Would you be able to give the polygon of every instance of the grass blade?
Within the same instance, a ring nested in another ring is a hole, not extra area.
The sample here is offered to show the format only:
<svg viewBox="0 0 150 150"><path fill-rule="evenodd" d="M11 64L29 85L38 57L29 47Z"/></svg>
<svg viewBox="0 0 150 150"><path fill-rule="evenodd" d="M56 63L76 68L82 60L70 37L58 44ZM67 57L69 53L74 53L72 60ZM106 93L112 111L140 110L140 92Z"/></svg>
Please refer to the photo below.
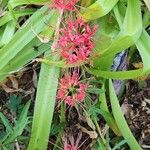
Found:
<svg viewBox="0 0 150 150"><path fill-rule="evenodd" d="M11 124L10 124L8 119L4 116L4 114L0 112L0 116L1 120L5 126L6 127L6 131L11 132L13 131Z"/></svg>
<svg viewBox="0 0 150 150"><path fill-rule="evenodd" d="M142 33L142 34L138 41L137 40L136 45L141 56L143 63L143 68L141 69L126 71L105 71L93 69L90 69L90 72L94 75L101 77L114 79L122 79L120 80L129 79L133 79L149 73L150 73L150 66L148 62L150 62L149 57L150 59L150 50L149 52L150 46L150 37L146 31L144 29Z"/></svg>
<svg viewBox="0 0 150 150"><path fill-rule="evenodd" d="M56 97L58 83L59 73L60 69L59 68L55 66L47 65L43 63L41 67L40 77L39 79L37 92L35 105L34 110L34 114L32 128L31 136L28 148L28 150L38 150L36 149L46 150L47 148L50 130L52 122L53 115ZM63 10L61 10L57 16L57 22L55 26L55 30L54 39L53 43L51 47L51 51L54 52L55 50L55 48L54 48L59 38L59 29L63 12ZM59 56L58 55L48 56L49 54L49 52L45 54L46 55L44 56L53 61L57 61L59 60Z"/></svg>
<svg viewBox="0 0 150 150"><path fill-rule="evenodd" d="M3 143L5 146L5 144L9 144L14 141L17 137L21 135L28 121L28 119L27 115L30 104L30 101L28 101L24 107L17 122L16 121L16 126L14 127L13 132L11 132L9 136Z"/></svg>
<svg viewBox="0 0 150 150"><path fill-rule="evenodd" d="M47 7L43 7L35 13L34 14L30 19L28 24L23 26L14 36L10 42L0 50L0 56L1 54L0 62L1 60L0 66L0 70L12 59L29 43L32 39L36 37L35 33L37 34L41 32L45 26L45 19L48 20L53 17L54 12L52 9L51 13L45 14L44 18L43 15L43 14L47 12L49 9ZM33 31L34 29L34 33Z"/></svg>
<svg viewBox="0 0 150 150"><path fill-rule="evenodd" d="M149 66L150 60L150 37L148 33L147 33L144 29L140 38L136 43L137 48L141 56L143 63L143 74L146 73L150 73L150 64Z"/></svg>
<svg viewBox="0 0 150 150"><path fill-rule="evenodd" d="M106 99L105 93L100 93L99 99L100 103L100 110L102 111L101 115L103 116L107 123L113 131L117 136L120 136L120 132L113 117L109 111L107 104ZM104 90L105 89L104 84L102 88Z"/></svg>
<svg viewBox="0 0 150 150"><path fill-rule="evenodd" d="M47 148L48 140L50 129L50 125L51 125L54 108L58 81L59 72L59 68L55 67L56 66L51 66L44 64L42 64L38 86L36 98L36 101L34 111L34 116L32 128L32 133L30 141L28 148L28 150L37 150L35 149L46 150Z"/></svg>
<svg viewBox="0 0 150 150"><path fill-rule="evenodd" d="M100 57L104 56L105 58L107 54L108 55L116 54L121 51L133 45L139 38L142 32L142 18L141 13L140 4L139 0L128 0L128 6L126 12L126 13L122 27L120 33L119 32L118 36L112 43L108 49L107 49L102 52L101 53L102 56ZM136 14L136 19L135 17Z"/></svg>
<svg viewBox="0 0 150 150"><path fill-rule="evenodd" d="M48 45L43 45L38 48L38 51L36 51L34 50L34 46L38 44L37 39L35 39L26 46L22 50L22 51L17 54L2 70L1 68L0 79L0 83L8 76L13 73L17 72L21 69L22 69L24 65L25 65L31 61L35 58L40 55L44 52L50 49L50 46Z"/></svg>
<svg viewBox="0 0 150 150"><path fill-rule="evenodd" d="M22 16L30 15L34 13L36 9L23 9L25 10L21 10L17 11L19 10L14 11L14 14L17 19ZM6 12L6 14L0 18L0 27L7 23L8 22L12 20L13 20L13 18L10 13L11 12Z"/></svg>
<svg viewBox="0 0 150 150"><path fill-rule="evenodd" d="M9 21L11 22L8 22L4 32L2 38L0 42L0 47L8 43L12 38L15 32L15 27L16 29L15 24L13 21Z"/></svg>
<svg viewBox="0 0 150 150"><path fill-rule="evenodd" d="M9 3L13 9L14 8L17 6L28 4L29 4L32 5L30 4L40 5L44 5L49 2L51 1L49 0L10 0Z"/></svg>
<svg viewBox="0 0 150 150"><path fill-rule="evenodd" d="M124 117L121 109L119 103L117 96L116 96L114 88L111 80L109 80L109 84L110 100L112 108L112 111L117 124L119 129L120 129L120 131L125 139L126 139L128 144L132 150L142 150L141 148L134 137L130 130Z"/></svg>
<svg viewBox="0 0 150 150"><path fill-rule="evenodd" d="M138 77L142 75L143 75L143 69L132 70L128 71L101 71L103 70L90 69L90 71L93 75L109 79L109 78L114 79L124 80L125 79L133 79Z"/></svg>

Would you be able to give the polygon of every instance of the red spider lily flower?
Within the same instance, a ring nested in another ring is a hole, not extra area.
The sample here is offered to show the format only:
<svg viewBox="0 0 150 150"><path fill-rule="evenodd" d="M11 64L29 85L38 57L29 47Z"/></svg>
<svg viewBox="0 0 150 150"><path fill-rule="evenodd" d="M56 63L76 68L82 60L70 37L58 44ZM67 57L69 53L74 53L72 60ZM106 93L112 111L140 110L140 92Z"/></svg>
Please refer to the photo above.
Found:
<svg viewBox="0 0 150 150"><path fill-rule="evenodd" d="M82 136L82 133L79 133L76 140L75 140L73 136L69 134L67 140L65 140L64 145L64 150L80 150L80 148L79 144L81 140ZM68 145L68 143L69 143L69 144Z"/></svg>
<svg viewBox="0 0 150 150"><path fill-rule="evenodd" d="M79 79L79 74L74 71L72 75L65 75L60 81L60 86L58 90L57 96L58 100L64 101L67 104L71 106L74 106L76 102L82 102L84 99L86 95L86 90L88 86L88 84L86 83L81 83L81 81Z"/></svg>
<svg viewBox="0 0 150 150"><path fill-rule="evenodd" d="M64 10L75 11L75 4L80 0L53 0L53 4L54 6L52 7L58 8Z"/></svg>
<svg viewBox="0 0 150 150"><path fill-rule="evenodd" d="M72 145L65 143L64 148L64 150L77 150L77 148L73 145Z"/></svg>
<svg viewBox="0 0 150 150"><path fill-rule="evenodd" d="M93 36L95 33L97 29L97 26L95 26L92 30L89 25L88 25L81 19L77 19L75 22L71 21L72 20L68 21L68 25L66 28L62 29L61 30L61 34L62 34L58 43L58 47L60 48L60 54L63 59L65 59L67 64L73 64L82 62L86 62L88 59L94 47L94 43L92 41Z"/></svg>

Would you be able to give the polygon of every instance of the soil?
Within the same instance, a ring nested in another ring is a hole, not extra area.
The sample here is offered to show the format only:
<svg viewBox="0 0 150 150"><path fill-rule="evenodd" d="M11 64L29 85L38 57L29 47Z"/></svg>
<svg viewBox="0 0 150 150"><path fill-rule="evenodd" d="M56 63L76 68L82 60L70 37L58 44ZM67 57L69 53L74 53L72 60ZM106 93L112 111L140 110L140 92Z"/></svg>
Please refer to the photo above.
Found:
<svg viewBox="0 0 150 150"><path fill-rule="evenodd" d="M129 126L132 132L135 136L136 138L139 142L143 149L147 150L150 149L150 79L146 79L145 81L136 81L130 80L127 84L126 94L123 101L122 108L124 112ZM142 86L141 88L140 82L142 82Z"/></svg>
<svg viewBox="0 0 150 150"><path fill-rule="evenodd" d="M121 106L124 113L129 126L132 132L144 150L146 150L150 149L150 78L145 79L147 80L141 81L137 81L131 80L127 81L126 86L125 92L122 97ZM31 99L34 104L35 93L37 84L38 74L39 70L34 68L35 69L29 67L28 69L24 71L19 75L15 76L10 81L10 77L8 80L5 84L8 87L1 86L0 99L0 105L1 109L0 110L4 112L6 108L5 104L7 101L10 94L11 94L10 89L12 89L12 92L17 95L21 95L23 99ZM74 110L70 116L72 118L67 118L69 123L68 127L67 125L66 133L72 133L72 134L75 139L78 138L78 134L82 131L76 126L79 122L84 128L88 128L87 124L83 124L78 117L78 113ZM85 150L90 150L90 145L92 141L89 136L88 134L82 132L82 136L81 141L79 145L83 142L85 143L81 146L81 149ZM104 123L104 121L103 120L102 123L102 127ZM33 112L32 108L30 112ZM33 109L33 105L32 103L32 107ZM5 113L6 114L9 112ZM86 141L84 140L87 139Z"/></svg>

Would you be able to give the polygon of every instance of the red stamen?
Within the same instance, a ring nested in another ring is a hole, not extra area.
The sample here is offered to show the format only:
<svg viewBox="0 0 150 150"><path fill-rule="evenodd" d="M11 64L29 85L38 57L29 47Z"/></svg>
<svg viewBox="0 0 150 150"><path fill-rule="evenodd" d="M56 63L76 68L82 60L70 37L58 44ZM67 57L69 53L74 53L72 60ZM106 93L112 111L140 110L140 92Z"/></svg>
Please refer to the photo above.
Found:
<svg viewBox="0 0 150 150"><path fill-rule="evenodd" d="M66 10L75 11L75 4L80 0L53 0L53 4L54 6L53 7L60 9Z"/></svg>
<svg viewBox="0 0 150 150"><path fill-rule="evenodd" d="M83 62L87 61L94 47L94 43L92 42L92 38L95 33L97 29L96 25L93 29L93 31L82 19L78 19L74 22L72 21L68 21L68 25L66 28L62 29L61 30L62 35L58 43L58 47L60 48L60 54L63 59L65 59L67 64L73 64L81 62Z"/></svg>
<svg viewBox="0 0 150 150"><path fill-rule="evenodd" d="M72 75L65 75L60 81L60 86L58 90L57 97L59 100L63 101L67 104L71 106L74 106L76 102L82 102L85 98L86 94L86 90L88 86L88 84L82 83L81 82L79 79L79 75L75 72L74 71Z"/></svg>

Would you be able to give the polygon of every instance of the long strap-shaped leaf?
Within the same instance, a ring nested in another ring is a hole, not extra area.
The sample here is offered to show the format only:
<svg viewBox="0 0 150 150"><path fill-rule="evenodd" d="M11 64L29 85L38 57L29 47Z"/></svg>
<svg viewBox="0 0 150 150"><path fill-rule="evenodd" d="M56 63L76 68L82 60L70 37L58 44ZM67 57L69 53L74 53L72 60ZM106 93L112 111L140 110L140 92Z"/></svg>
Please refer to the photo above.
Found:
<svg viewBox="0 0 150 150"><path fill-rule="evenodd" d="M13 59L1 69L0 76L0 82L2 82L6 77L12 73L16 72L17 71L23 67L26 64L44 52L50 49L50 43L44 44L41 45L41 42L35 37L32 41L25 46ZM53 34L54 30L54 28L52 28L46 27L41 33L44 38L46 35L46 38L50 39ZM55 25L57 18L57 13L53 13L50 20L49 21L47 20L49 24L53 25L51 26ZM36 46L38 47L37 50L34 50L35 45Z"/></svg>
<svg viewBox="0 0 150 150"><path fill-rule="evenodd" d="M138 77L144 74L145 71L142 69L127 71L114 72L108 71L104 71L109 69L111 65L115 54L116 54L124 49L128 48L129 47L134 44L138 40L140 44L140 48L145 48L145 51L141 50L142 55L143 53L143 59L144 57L144 52L148 54L148 51L149 47L147 43L146 45L142 42L142 43L140 41L143 41L142 39L145 38L142 36L146 36L146 34L142 34L141 38L139 39L140 34L142 30L142 21L140 8L140 4L138 0L134 0L132 1L128 0L128 5L126 15L121 30L120 34L118 36L115 41L113 41L111 45L105 51L101 52L102 56L101 57L96 64L97 68L100 64L102 66L100 70L91 69L90 71L95 75L100 76L105 78L120 79L129 79ZM136 20L133 19L135 18L134 16L136 13ZM147 35L147 42L148 43L149 39ZM121 19L119 22L121 23ZM146 56L149 57L149 55Z"/></svg>
<svg viewBox="0 0 150 150"><path fill-rule="evenodd" d="M51 1L49 0L10 0L9 3L11 6L13 8L17 6L27 4L31 5L32 4L39 5L43 5Z"/></svg>
<svg viewBox="0 0 150 150"><path fill-rule="evenodd" d="M39 47L37 51L35 49L34 51L34 46L37 45L41 44L38 41L37 43L37 39L36 38L34 39L19 52L6 66L5 64L5 67L1 69L0 76L0 82L1 82L8 76L13 73L19 71L17 70L24 68L22 67L31 61L35 58L40 55L44 52L50 49L50 45L44 44L43 45ZM38 43L39 43L40 44L36 44Z"/></svg>
<svg viewBox="0 0 150 150"><path fill-rule="evenodd" d="M142 32L142 18L141 13L140 4L139 0L128 0L128 3L126 13L122 27L120 32L116 38L117 39L113 40L111 45L107 48L102 51L99 51L100 58L97 60L96 61L96 65L94 66L99 67L101 64L101 69L104 70L108 70L112 64L113 59L115 55L116 54L127 48L128 48L134 44L139 38ZM135 16L136 14L136 18L135 20ZM108 60L110 61L105 61Z"/></svg>
<svg viewBox="0 0 150 150"><path fill-rule="evenodd" d="M1 45L5 45L6 44L10 41L14 34L15 30L15 23L13 21L9 21L11 22L8 22L4 32L1 40L0 41L0 48L1 46Z"/></svg>
<svg viewBox="0 0 150 150"><path fill-rule="evenodd" d="M37 92L35 105L34 110L31 138L29 143L28 150L38 150L36 149L42 150L46 150L47 148L48 140L51 126L55 103L56 97L57 88L58 84L59 72L60 69L58 67L54 66L50 66L43 63L41 67L40 77L39 80ZM51 50L53 53L55 50L55 46L58 41L59 35L59 29L61 21L62 13L63 15L63 10L60 10L58 17L58 19L56 25L55 33L54 37L54 41L52 45ZM53 55L55 56L47 57L47 59L51 59L53 61L57 61L59 60L59 56L57 55Z"/></svg>
<svg viewBox="0 0 150 150"><path fill-rule="evenodd" d="M87 20L87 21L96 19L101 17L109 13L118 1L119 0L110 0L112 1L108 0L98 0L93 4L89 6L89 7L82 10L81 13L82 17L86 20Z"/></svg>
<svg viewBox="0 0 150 150"><path fill-rule="evenodd" d="M0 50L0 56L1 54L0 61L0 70L12 59L30 42L35 36L36 38L36 34L40 33L43 29L45 25L45 20L49 20L53 15L54 11L50 11L52 12L47 14L45 13L48 12L48 8L47 7L43 7L38 11L29 19L29 23L28 24L23 26L22 29L21 29L16 33L12 39L5 47Z"/></svg>
<svg viewBox="0 0 150 150"><path fill-rule="evenodd" d="M101 52L100 52L102 56L101 57L108 55L115 54L116 54L121 51L133 45L139 38L142 32L142 18L141 13L140 4L139 0L128 0L128 5L126 13L122 27L120 32L118 36L107 49Z"/></svg>
<svg viewBox="0 0 150 150"><path fill-rule="evenodd" d="M137 48L139 52L143 62L143 74L146 73L150 73L150 37L148 33L147 33L144 29L140 38L136 43Z"/></svg>
<svg viewBox="0 0 150 150"><path fill-rule="evenodd" d="M150 73L150 44L149 45L150 41L150 37L146 31L144 29L140 38L136 43L136 45L138 49L142 59L143 63L143 68L135 70L125 71L105 71L101 70L91 69L90 72L95 75L98 76L106 78L119 79L131 79L139 77L146 74Z"/></svg>
<svg viewBox="0 0 150 150"><path fill-rule="evenodd" d="M36 98L35 102L34 113L32 128L32 132L29 145L28 148L28 150L37 150L35 149L42 150L46 150L47 148L48 141L51 123L53 115L54 108L58 81L59 72L59 68L58 68L54 66L50 66L42 63L40 75L37 92Z"/></svg>
<svg viewBox="0 0 150 150"><path fill-rule="evenodd" d="M141 148L134 137L129 128L123 115L122 111L120 107L119 102L115 93L115 91L111 80L109 80L109 86L110 98L112 109L113 114L119 129L120 129L120 131L125 139L126 139L128 144L132 150L142 150Z"/></svg>
<svg viewBox="0 0 150 150"><path fill-rule="evenodd" d="M14 14L17 19L22 16L29 15L33 14L35 11L35 9L23 9L25 10L14 11ZM10 13L11 12L5 12L6 14L2 17L0 19L0 27L7 23L8 22L14 19L12 17Z"/></svg>
<svg viewBox="0 0 150 150"><path fill-rule="evenodd" d="M100 114L104 117L104 118L109 126L114 132L117 136L120 136L120 132L112 115L109 111L107 104L106 99L105 93L100 93L99 98L100 104L100 108L103 113ZM103 84L102 89L104 89L105 88Z"/></svg>
<svg viewBox="0 0 150 150"><path fill-rule="evenodd" d="M127 79L131 79L136 78L142 75L143 69L134 70L128 71L105 71L93 69L91 69L90 72L94 75L101 77L103 77L109 79L109 78L114 79L118 79L122 80Z"/></svg>

